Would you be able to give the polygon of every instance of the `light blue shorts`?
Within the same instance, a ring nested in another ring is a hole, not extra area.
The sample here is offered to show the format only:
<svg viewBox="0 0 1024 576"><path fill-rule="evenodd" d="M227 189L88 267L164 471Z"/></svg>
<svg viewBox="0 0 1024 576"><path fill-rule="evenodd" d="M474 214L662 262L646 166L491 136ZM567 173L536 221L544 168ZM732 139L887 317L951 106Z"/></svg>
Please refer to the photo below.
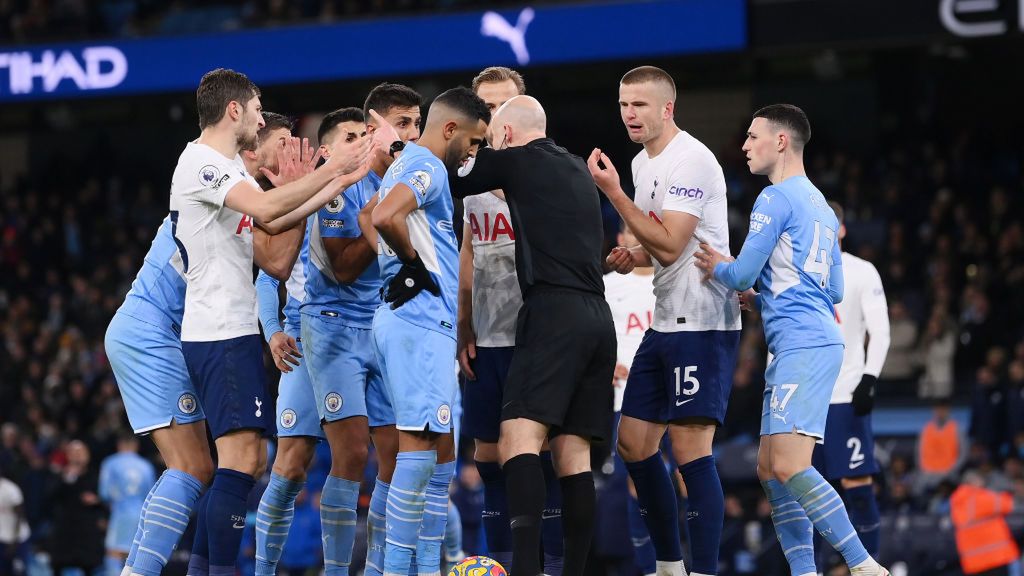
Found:
<svg viewBox="0 0 1024 576"><path fill-rule="evenodd" d="M312 384L307 367L310 361L305 355L302 340L297 338L297 347L303 355L298 366L292 366L293 371L280 375L277 404L277 429L278 437L313 437L321 439L325 437L321 427Z"/></svg>
<svg viewBox="0 0 1024 576"><path fill-rule="evenodd" d="M377 357L396 417L396 425L399 430L450 433L453 428L453 413L458 385L454 362L456 347L455 340L449 336L410 323L397 317L391 309L383 305L374 315L373 336Z"/></svg>
<svg viewBox="0 0 1024 576"><path fill-rule="evenodd" d="M824 437L830 400L843 360L844 346L840 344L828 346L785 351L773 358L766 371L766 385L764 394L760 435L769 435L795 432L820 439Z"/></svg>
<svg viewBox="0 0 1024 576"><path fill-rule="evenodd" d="M113 317L105 335L105 350L121 394L130 424L136 434L144 434L170 425L172 421L184 424L205 420L205 415L186 365L179 334L174 331L169 320L163 326L158 322L150 322L119 311Z"/></svg>
<svg viewBox="0 0 1024 576"><path fill-rule="evenodd" d="M105 540L105 549L109 551L118 551L128 553L131 549L139 522L139 514L116 513L110 515Z"/></svg>
<svg viewBox="0 0 1024 576"><path fill-rule="evenodd" d="M301 328L305 360L313 387L315 404L321 421L332 422L355 416L366 416L371 427L395 424L395 419L373 348L372 330L349 327L335 320L316 315L301 314Z"/></svg>

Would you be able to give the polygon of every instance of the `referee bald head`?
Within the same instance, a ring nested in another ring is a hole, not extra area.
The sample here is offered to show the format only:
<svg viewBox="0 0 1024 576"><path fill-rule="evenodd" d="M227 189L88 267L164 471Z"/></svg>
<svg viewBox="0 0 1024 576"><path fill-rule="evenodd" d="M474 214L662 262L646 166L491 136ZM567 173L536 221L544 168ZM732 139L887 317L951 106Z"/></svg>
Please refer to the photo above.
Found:
<svg viewBox="0 0 1024 576"><path fill-rule="evenodd" d="M489 127L490 141L495 142L501 133L501 140L496 149L521 146L534 140L546 137L546 114L541 104L535 98L525 95L519 95L510 99L496 111Z"/></svg>

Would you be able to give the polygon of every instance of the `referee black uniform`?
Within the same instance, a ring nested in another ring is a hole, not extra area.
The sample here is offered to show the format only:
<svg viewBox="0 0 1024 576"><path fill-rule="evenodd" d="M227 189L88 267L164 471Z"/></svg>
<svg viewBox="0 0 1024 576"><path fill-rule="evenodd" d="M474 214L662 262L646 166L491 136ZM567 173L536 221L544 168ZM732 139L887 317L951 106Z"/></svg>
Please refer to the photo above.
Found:
<svg viewBox="0 0 1024 576"><path fill-rule="evenodd" d="M462 197L498 189L504 190L516 236L515 251L517 274L524 302L518 316L515 348L503 394L502 420L525 418L551 426L551 436L566 433L603 441L611 431L613 399L612 381L616 356L616 339L612 317L604 296L603 269L603 229L599 194L584 160L559 146L547 137L505 150L480 149L471 170L464 177L450 176L452 196Z"/></svg>
<svg viewBox="0 0 1024 576"><path fill-rule="evenodd" d="M603 230L599 194L585 161L544 137L520 146L502 150L480 149L471 170L464 176L450 175L452 195L458 197L503 189L516 235L515 250L517 275L524 301L518 316L515 347L503 393L502 420L522 418L548 425L550 436L568 434L601 441L611 432L616 338L611 314L604 296L602 256ZM539 455L522 452L503 463L513 544L512 576L537 576L540 572L540 530L546 490ZM592 471L560 476L564 545L563 576L583 576L593 532L595 497Z"/></svg>

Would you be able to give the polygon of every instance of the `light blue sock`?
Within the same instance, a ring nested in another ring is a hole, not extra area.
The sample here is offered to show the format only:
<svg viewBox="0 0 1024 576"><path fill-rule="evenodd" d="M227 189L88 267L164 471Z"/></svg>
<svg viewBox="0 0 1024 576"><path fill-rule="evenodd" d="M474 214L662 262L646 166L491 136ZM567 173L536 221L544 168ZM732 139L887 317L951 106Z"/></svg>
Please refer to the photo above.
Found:
<svg viewBox="0 0 1024 576"><path fill-rule="evenodd" d="M154 493L158 488L164 476L162 473L148 493L141 510L137 530L125 564L127 566L131 566L133 563L138 551L138 547L145 531L144 523L145 519L145 515L152 497Z"/></svg>
<svg viewBox="0 0 1024 576"><path fill-rule="evenodd" d="M367 553L364 576L382 576L386 543L386 523L387 501L390 485L377 478L370 502L367 518Z"/></svg>
<svg viewBox="0 0 1024 576"><path fill-rule="evenodd" d="M811 467L792 476L785 487L804 510L814 527L843 557L849 567L856 566L870 558L848 517L844 502L835 490L812 466Z"/></svg>
<svg viewBox="0 0 1024 576"><path fill-rule="evenodd" d="M396 467L387 500L386 550L384 564L384 576L406 576L410 569L413 554L417 547L417 540L425 506L427 484L431 478L436 460L436 451L420 451L398 452Z"/></svg>
<svg viewBox="0 0 1024 576"><path fill-rule="evenodd" d="M448 512L448 517L446 526L444 543L445 551L445 561L449 563L460 561L464 557L463 547L462 524L459 510L453 502L449 501Z"/></svg>
<svg viewBox="0 0 1024 576"><path fill-rule="evenodd" d="M323 533L322 537L325 571L326 576L348 576L356 529L356 510L358 503L360 483L334 476L328 475L321 496L320 514Z"/></svg>
<svg viewBox="0 0 1024 576"><path fill-rule="evenodd" d="M776 534L788 563L792 574L803 574L816 573L813 544L813 527L804 510L785 487L775 479L761 482L772 510L771 518L775 527Z"/></svg>
<svg viewBox="0 0 1024 576"><path fill-rule="evenodd" d="M445 536L445 529L448 517L449 501L449 487L455 468L455 461L440 464L436 464L426 488L426 495L425 506L418 537L416 551L417 573L423 576L439 576L441 567L441 551Z"/></svg>
<svg viewBox="0 0 1024 576"><path fill-rule="evenodd" d="M159 576L168 562L182 535L188 526L189 520L203 487L198 479L180 470L168 469L163 474L152 494L145 515L145 529L140 540L137 552L131 564L132 573L144 576Z"/></svg>
<svg viewBox="0 0 1024 576"><path fill-rule="evenodd" d="M255 531L256 543L255 558L256 562L255 571L256 576L274 576L294 517L294 504L306 481L293 481L272 472L270 482L263 494L257 510Z"/></svg>

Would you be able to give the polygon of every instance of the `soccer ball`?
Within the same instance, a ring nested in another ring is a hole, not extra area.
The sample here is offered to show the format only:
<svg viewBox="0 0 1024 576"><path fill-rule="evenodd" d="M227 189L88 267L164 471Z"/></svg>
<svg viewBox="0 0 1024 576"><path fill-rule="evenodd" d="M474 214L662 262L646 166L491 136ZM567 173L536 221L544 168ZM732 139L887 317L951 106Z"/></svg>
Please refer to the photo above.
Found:
<svg viewBox="0 0 1024 576"><path fill-rule="evenodd" d="M466 558L452 567L447 576L507 576L507 572L502 565L493 559L485 556L472 556Z"/></svg>

